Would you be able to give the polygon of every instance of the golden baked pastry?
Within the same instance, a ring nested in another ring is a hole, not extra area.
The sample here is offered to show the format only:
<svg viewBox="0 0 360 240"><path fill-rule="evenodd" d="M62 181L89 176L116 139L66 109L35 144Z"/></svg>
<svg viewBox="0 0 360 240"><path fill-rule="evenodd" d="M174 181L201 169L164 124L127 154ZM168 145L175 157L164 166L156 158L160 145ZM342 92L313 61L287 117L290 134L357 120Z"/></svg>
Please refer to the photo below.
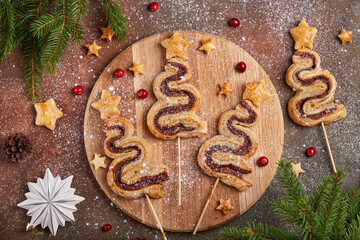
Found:
<svg viewBox="0 0 360 240"><path fill-rule="evenodd" d="M112 37L115 35L115 31L114 33L110 28L110 24L109 26L105 28L101 28L102 33L101 38L102 39L106 39L110 42L112 41Z"/></svg>
<svg viewBox="0 0 360 240"><path fill-rule="evenodd" d="M161 41L161 45L165 48L166 48L166 59L170 59L174 57L178 57L184 60L188 59L187 58L187 48L191 43L188 41L184 40L178 31L175 31L171 37L172 38L166 39Z"/></svg>
<svg viewBox="0 0 360 240"><path fill-rule="evenodd" d="M98 52L101 48L102 50L102 47L97 45L95 41L94 41L89 45L85 45L85 46L88 50L88 51L87 55L91 55L92 54L98 56L99 56Z"/></svg>
<svg viewBox="0 0 360 240"><path fill-rule="evenodd" d="M309 26L307 23L305 18L303 18L297 27L290 29L290 32L295 42L295 44L294 48L297 49L301 49L299 48L306 47L312 49L313 45L313 39L317 33L317 29Z"/></svg>
<svg viewBox="0 0 360 240"><path fill-rule="evenodd" d="M241 192L252 186L252 169L248 162L248 158L252 156L257 149L257 138L255 134L250 128L259 122L259 109L261 101L268 96L263 80L262 80L256 84L252 83L246 83L246 99L241 100L234 110L230 110L223 113L220 118L218 124L218 130L220 134L209 139L201 145L198 155L198 164L207 175L220 179L223 183L236 188Z"/></svg>
<svg viewBox="0 0 360 240"><path fill-rule="evenodd" d="M292 167L292 170L293 172L296 176L297 179L300 173L305 173L305 172L301 167L301 162L297 163L298 164L291 163Z"/></svg>
<svg viewBox="0 0 360 240"><path fill-rule="evenodd" d="M94 168L96 172L99 168L106 168L106 164L105 163L106 157L101 157L97 154L95 154L95 156L93 160L89 162L94 165Z"/></svg>
<svg viewBox="0 0 360 240"><path fill-rule="evenodd" d="M208 55L211 50L216 49L215 45L213 43L213 39L209 39L211 40L202 40L202 46L198 49L200 50L202 50L205 51Z"/></svg>
<svg viewBox="0 0 360 240"><path fill-rule="evenodd" d="M63 116L63 114L57 107L55 102L53 98L52 98L43 103L36 103L35 105L35 109L37 113L35 124L41 126L45 126L50 129L53 130L55 129L57 119Z"/></svg>
<svg viewBox="0 0 360 240"><path fill-rule="evenodd" d="M155 198L161 198L163 195L163 189L162 182L163 182L169 179L168 169L165 165L153 162L154 159L151 156L151 149L148 142L144 139L140 137L133 136L134 132L133 124L125 118L118 116L113 116L106 119L102 130L106 133L106 139L104 143L104 149L107 156L114 159L110 165L107 174L107 182L110 188L117 194L127 199L140 197L146 194L150 197Z"/></svg>
<svg viewBox="0 0 360 240"><path fill-rule="evenodd" d="M224 96L229 97L230 93L231 93L235 90L231 88L230 83L222 84L221 83L219 84L220 90L218 94L221 95L226 95Z"/></svg>
<svg viewBox="0 0 360 240"><path fill-rule="evenodd" d="M188 83L184 83L191 77L190 67L187 63L179 58L173 58L168 60L165 66L165 71L157 75L153 83L153 91L158 101L153 104L147 115L147 124L151 132L157 137L163 139L173 139L178 137L185 138L202 136L207 133L207 123L199 118L196 112L200 105L200 93L194 86Z"/></svg>
<svg viewBox="0 0 360 240"><path fill-rule="evenodd" d="M258 109L260 106L261 101L266 98L269 96L269 92L267 90L265 86L265 82L262 78L260 81L256 82L251 82L246 84L246 88L244 93L243 94L243 99L246 100L250 100Z"/></svg>
<svg viewBox="0 0 360 240"><path fill-rule="evenodd" d="M342 41L342 45L344 45L346 42L350 42L351 44L352 40L352 36L351 38L352 32L353 31L347 31L344 29L342 29L340 35L339 33L338 38Z"/></svg>
<svg viewBox="0 0 360 240"><path fill-rule="evenodd" d="M100 111L101 117L101 119L105 119L111 116L115 115L120 115L119 102L120 104L121 97L119 96L111 96L106 90L102 90L102 92L101 99L98 101L91 104L91 106Z"/></svg>
<svg viewBox="0 0 360 240"><path fill-rule="evenodd" d="M333 75L329 71L325 70L320 67L320 60L319 56L316 52L306 48L303 48L296 51L292 58L293 64L288 69L286 76L286 82L297 93L288 101L288 112L293 121L302 126L310 127L321 123L328 124L346 117L346 107L334 99L334 95L336 87L336 81Z"/></svg>
<svg viewBox="0 0 360 240"><path fill-rule="evenodd" d="M230 210L234 209L234 208L231 204L231 202L230 204L231 199L227 199L227 200L220 199L219 201L220 203L218 207L217 206L216 210L221 210L225 216L226 215L228 214Z"/></svg>
<svg viewBox="0 0 360 240"><path fill-rule="evenodd" d="M139 74L145 74L143 69L144 65L141 65L134 61L133 66L134 67L131 67L128 69L134 73L134 76L137 76Z"/></svg>

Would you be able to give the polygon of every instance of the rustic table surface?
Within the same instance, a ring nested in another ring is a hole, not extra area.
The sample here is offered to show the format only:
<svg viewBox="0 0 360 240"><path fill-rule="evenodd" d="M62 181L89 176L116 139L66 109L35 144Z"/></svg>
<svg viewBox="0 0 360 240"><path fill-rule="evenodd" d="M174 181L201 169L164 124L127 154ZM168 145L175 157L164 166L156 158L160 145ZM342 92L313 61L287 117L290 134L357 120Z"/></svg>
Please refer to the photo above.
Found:
<svg viewBox="0 0 360 240"><path fill-rule="evenodd" d="M0 66L0 144L4 143L9 135L21 132L30 137L35 149L32 159L24 163L13 163L7 159L1 150L0 157L0 239L55 239L46 228L43 235L36 236L15 227L24 227L29 220L24 209L20 209L15 205L26 199L24 195L28 190L26 183L43 177L46 167L50 168L54 175L59 175L63 178L74 174L72 187L76 188L76 194L83 196L86 200L77 205L78 210L75 214L76 221L58 229L56 239L127 239L132 236L153 239L161 239L161 232L133 220L112 204L97 183L90 169L85 152L83 136L84 114L88 97L96 80L103 70L116 55L130 45L143 38L161 32L177 30L194 30L212 33L233 41L254 57L266 71L277 91L283 108L285 128L285 142L283 150L283 158L296 162L302 161L302 167L307 172L299 177L307 191L311 191L322 174L331 173L331 167L321 127L306 128L298 126L290 120L286 110L287 101L294 94L286 84L284 78L287 69L291 63L294 43L289 33L289 29L296 26L303 16L308 20L309 25L318 29L314 44L314 50L318 52L322 61L322 67L329 70L337 80L338 86L335 97L347 107L347 118L326 127L337 166L344 168L347 175L346 187L360 182L360 112L359 108L360 102L360 2L356 0L330 1L291 1L207 0L167 0L161 1L159 11L151 12L147 10L148 1L119 1L126 16L129 36L123 41L116 40L110 43L100 39L100 27L106 27L104 12L100 0L93 0L88 3L87 14L83 21L85 32L85 39L81 46L69 46L59 63L59 68L54 76L44 76L40 103L53 97L65 116L58 121L57 128L52 132L44 127L34 126L35 114L34 103L26 99L23 88L22 49L18 47ZM198 233L194 238L191 233L167 233L168 239L216 239L218 231L225 227L237 226L242 227L253 221L260 221L286 227L291 230L296 231L291 225L286 225L271 210L272 201L281 195L278 182L275 177L269 188L256 204L240 217L222 227ZM85 55L87 51L83 46L94 40L103 47L99 57ZM342 28L353 31L353 43L342 46L337 36ZM242 23L240 28L230 28L227 23L230 17L238 17ZM77 83L85 88L84 95L74 97L72 90ZM318 152L314 158L307 158L304 153L309 146L315 146ZM113 231L105 233L101 231L101 226L106 223L112 223Z"/></svg>

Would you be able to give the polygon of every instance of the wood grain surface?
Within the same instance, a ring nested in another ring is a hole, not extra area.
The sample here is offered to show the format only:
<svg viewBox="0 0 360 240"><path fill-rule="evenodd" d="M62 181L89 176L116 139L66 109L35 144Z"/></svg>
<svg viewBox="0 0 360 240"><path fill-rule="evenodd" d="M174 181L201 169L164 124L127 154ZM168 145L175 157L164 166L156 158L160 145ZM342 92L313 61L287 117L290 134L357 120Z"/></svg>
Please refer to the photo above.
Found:
<svg viewBox="0 0 360 240"><path fill-rule="evenodd" d="M182 177L182 206L178 206L177 197L178 193L177 174L177 140L163 140L155 138L148 129L146 123L146 114L156 99L152 91L152 82L158 73L162 72L165 61L165 50L160 44L161 40L170 37L172 33L161 33L144 39L134 44L120 53L104 70L98 79L89 98L85 115L84 130L84 139L88 160L91 161L96 153L104 156L103 142L105 138L99 112L89 105L100 99L102 89L108 90L111 95L118 95L122 97L120 104L121 115L131 120L136 128L135 135L140 136L148 140L153 150L154 161L162 161L170 168L170 180L164 183L164 198L151 200L165 229L170 231L189 232L193 230L216 178L206 176L197 164L197 158L198 149L204 141L217 134L217 122L222 112L235 108L245 89L245 83L257 81L263 77L271 96L262 103L260 110L260 122L252 128L258 136L259 142L259 147L255 155L249 159L254 170L253 177L253 187L241 193L234 188L219 183L199 229L200 231L216 227L237 217L250 208L262 195L270 183L277 169L276 162L280 159L284 138L284 129L283 118L280 104L276 91L267 75L258 63L247 53L235 44L220 37L210 34L192 31L181 31L180 33L184 39L192 42L188 50L188 61L192 69L192 77L188 82L198 88L202 96L201 105L197 113L208 122L209 131L205 137L199 138L181 139ZM139 221L150 226L156 227L156 223L145 198L127 200L117 196L108 186L106 180L107 169L102 168L96 171L90 163L93 173L99 184L108 197L124 212ZM234 208L226 217L221 211L215 210L220 198L225 199L230 199ZM201 40L213 38L216 48L207 55L202 51L197 50L201 44ZM235 91L228 98L217 95L219 89L218 84L229 82ZM134 61L144 65L145 74L136 77L127 69L132 66ZM270 162L268 166L261 168L256 165L256 160L263 155L267 156ZM149 96L143 100L136 98L136 92L142 88L148 90ZM234 68L239 61L244 61L247 65L246 73L240 73ZM116 68L122 68L125 72L125 76L119 80L113 77ZM108 167L112 159L108 158L106 162Z"/></svg>

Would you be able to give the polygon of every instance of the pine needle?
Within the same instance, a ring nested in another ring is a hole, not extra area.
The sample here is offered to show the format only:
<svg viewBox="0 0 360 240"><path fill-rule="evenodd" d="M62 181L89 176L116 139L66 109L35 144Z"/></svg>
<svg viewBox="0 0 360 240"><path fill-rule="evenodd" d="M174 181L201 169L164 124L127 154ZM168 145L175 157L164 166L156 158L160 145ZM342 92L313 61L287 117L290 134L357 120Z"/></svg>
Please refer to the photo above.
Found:
<svg viewBox="0 0 360 240"><path fill-rule="evenodd" d="M123 12L119 5L118 6L119 2L116 0L104 0L104 4L106 19L109 26L110 24L110 28L114 33L115 31L115 36L121 40L123 40L127 35L127 31L126 20Z"/></svg>

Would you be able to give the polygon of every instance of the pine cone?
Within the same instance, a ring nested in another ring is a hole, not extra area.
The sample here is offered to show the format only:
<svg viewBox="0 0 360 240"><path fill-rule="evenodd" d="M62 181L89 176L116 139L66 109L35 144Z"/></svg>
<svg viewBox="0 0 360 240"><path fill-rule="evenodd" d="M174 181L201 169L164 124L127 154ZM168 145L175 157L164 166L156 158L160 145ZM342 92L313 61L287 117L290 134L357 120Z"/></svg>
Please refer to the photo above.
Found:
<svg viewBox="0 0 360 240"><path fill-rule="evenodd" d="M4 148L5 154L9 156L12 161L17 162L23 162L29 159L32 155L32 145L30 141L27 137L20 133L18 133L14 135L16 136L9 136L7 141L5 143Z"/></svg>

